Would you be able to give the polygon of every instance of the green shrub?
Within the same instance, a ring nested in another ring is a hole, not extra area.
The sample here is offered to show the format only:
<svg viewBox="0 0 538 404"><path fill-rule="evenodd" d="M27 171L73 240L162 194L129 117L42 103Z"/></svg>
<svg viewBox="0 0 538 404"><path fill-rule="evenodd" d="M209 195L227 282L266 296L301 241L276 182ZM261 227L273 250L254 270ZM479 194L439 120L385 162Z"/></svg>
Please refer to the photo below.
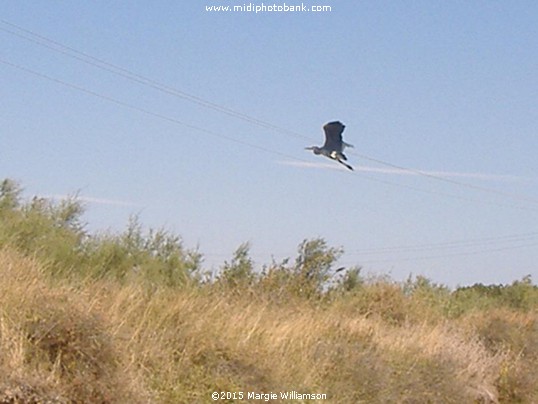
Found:
<svg viewBox="0 0 538 404"><path fill-rule="evenodd" d="M22 202L20 195L22 191L17 184L9 180L4 180L0 186L0 246L9 245L27 255L36 256L43 261L52 264L47 266L58 277L72 276L85 279L90 278L111 277L121 280L141 278L150 285L179 286L191 281L198 281L202 256L198 252L185 249L180 238L162 229L144 232L136 217L132 217L125 231L118 235L89 235L84 229L82 218L84 211L82 204L75 198L57 202L41 198L34 198L28 202Z"/></svg>
<svg viewBox="0 0 538 404"><path fill-rule="evenodd" d="M509 285L489 285L477 284L466 287L459 287L452 293L451 308L453 314L458 315L474 310L487 310L495 308L507 307L523 311L536 310L538 307L538 287L532 284L530 274L519 281L515 281Z"/></svg>
<svg viewBox="0 0 538 404"><path fill-rule="evenodd" d="M256 277L254 270L254 265L252 260L249 255L250 246L249 243L243 243L235 251L231 262L225 262L217 279L222 283L233 288L238 286L249 287L254 281Z"/></svg>

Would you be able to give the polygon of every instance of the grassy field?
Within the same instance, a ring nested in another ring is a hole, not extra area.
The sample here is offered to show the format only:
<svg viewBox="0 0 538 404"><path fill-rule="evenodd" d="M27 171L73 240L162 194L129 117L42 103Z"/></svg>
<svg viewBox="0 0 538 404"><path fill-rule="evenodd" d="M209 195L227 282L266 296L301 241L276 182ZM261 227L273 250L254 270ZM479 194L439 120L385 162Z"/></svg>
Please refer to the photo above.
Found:
<svg viewBox="0 0 538 404"><path fill-rule="evenodd" d="M123 234L87 235L80 222L81 206L74 201L56 204L41 199L21 203L17 185L5 180L0 189L0 403L210 403L214 392L220 395L219 402L266 402L272 392L281 400L281 394L294 394L294 402L383 403L538 403L538 289L529 277L504 285L480 285L452 290L420 277L399 283L386 278L362 278L359 268L351 268L339 282L327 283L342 250L327 246L322 239L306 240L299 246L296 260L267 264L261 274L254 271L246 243L238 248L230 262L224 262L219 276L211 279L204 272L200 253L183 248L180 238L161 230L144 232L134 219Z"/></svg>

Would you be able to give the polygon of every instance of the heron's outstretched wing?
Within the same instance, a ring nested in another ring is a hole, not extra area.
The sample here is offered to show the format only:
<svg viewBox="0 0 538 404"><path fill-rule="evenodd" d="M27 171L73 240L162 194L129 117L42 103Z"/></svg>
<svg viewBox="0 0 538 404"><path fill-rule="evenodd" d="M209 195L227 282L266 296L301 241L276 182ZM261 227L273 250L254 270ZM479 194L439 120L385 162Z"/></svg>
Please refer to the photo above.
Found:
<svg viewBox="0 0 538 404"><path fill-rule="evenodd" d="M337 121L327 123L323 127L323 131L324 129L326 139L323 148L329 151L335 151L342 152L343 148L342 134L345 127L342 123Z"/></svg>

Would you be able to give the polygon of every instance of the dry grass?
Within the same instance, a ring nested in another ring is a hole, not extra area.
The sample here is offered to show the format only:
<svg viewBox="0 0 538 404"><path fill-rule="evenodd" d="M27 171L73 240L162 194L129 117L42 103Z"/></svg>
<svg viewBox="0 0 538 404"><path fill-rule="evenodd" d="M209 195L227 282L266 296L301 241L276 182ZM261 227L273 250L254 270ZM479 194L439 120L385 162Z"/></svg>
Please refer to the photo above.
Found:
<svg viewBox="0 0 538 404"><path fill-rule="evenodd" d="M95 301L86 293L64 285L51 285L47 282L42 266L34 260L22 257L10 250L1 250L0 259L0 402L112 402L145 402L144 392L137 387L140 382L135 373L124 371L122 352L108 331L110 325L93 307Z"/></svg>
<svg viewBox="0 0 538 404"><path fill-rule="evenodd" d="M479 312L454 320L445 319L417 321L417 313L407 318L404 310L418 310L416 302L409 303L389 285L369 292L373 295L382 294L386 300L372 301L368 310L353 310L353 299L322 304L302 298L276 303L247 289L243 294L209 286L158 289L150 291L135 282L120 284L112 280L92 281L75 286L46 276L43 265L35 260L23 257L9 249L2 249L0 256L0 403L33 402L59 402L117 403L136 402L176 403L211 402L210 394L215 391L326 393L330 402L369 403L403 402L408 403L537 402L535 368L538 361L538 333L536 313L516 313L509 311Z"/></svg>

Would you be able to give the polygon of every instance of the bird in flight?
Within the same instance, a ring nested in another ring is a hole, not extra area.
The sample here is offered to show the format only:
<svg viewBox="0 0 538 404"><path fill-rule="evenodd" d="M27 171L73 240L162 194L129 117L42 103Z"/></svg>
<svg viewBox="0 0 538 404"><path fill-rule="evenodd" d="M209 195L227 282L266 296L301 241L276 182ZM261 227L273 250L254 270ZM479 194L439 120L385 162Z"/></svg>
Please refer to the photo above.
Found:
<svg viewBox="0 0 538 404"><path fill-rule="evenodd" d="M323 127L325 134L325 144L321 147L314 146L305 148L307 150L312 150L317 155L322 155L337 161L350 170L354 168L343 161L347 161L347 157L343 153L345 147L353 147L352 145L343 141L342 134L345 128L345 125L338 121L326 123Z"/></svg>

